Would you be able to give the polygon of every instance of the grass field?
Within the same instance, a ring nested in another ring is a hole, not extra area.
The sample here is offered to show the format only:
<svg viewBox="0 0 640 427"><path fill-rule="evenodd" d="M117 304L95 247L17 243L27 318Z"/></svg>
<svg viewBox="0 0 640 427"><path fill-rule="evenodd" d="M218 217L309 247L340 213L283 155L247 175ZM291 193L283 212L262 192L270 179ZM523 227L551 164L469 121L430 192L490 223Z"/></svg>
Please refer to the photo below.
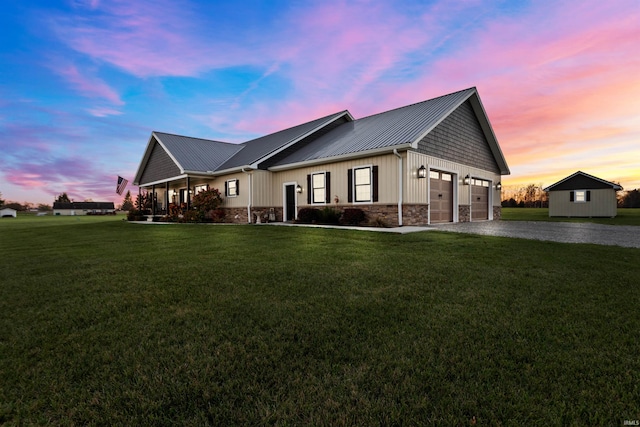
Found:
<svg viewBox="0 0 640 427"><path fill-rule="evenodd" d="M625 420L640 420L640 316L640 250L610 246L578 245L484 237L432 231L403 235L358 231L265 226L157 225L128 224L119 217L27 217L0 221L0 424L153 425L470 425L474 416L478 425L622 425Z"/></svg>
<svg viewBox="0 0 640 427"><path fill-rule="evenodd" d="M588 222L611 225L627 225L640 226L640 209L620 208L617 209L617 216L613 218L570 218L556 217L550 218L548 208L502 208L502 220L529 221L545 221L568 222Z"/></svg>

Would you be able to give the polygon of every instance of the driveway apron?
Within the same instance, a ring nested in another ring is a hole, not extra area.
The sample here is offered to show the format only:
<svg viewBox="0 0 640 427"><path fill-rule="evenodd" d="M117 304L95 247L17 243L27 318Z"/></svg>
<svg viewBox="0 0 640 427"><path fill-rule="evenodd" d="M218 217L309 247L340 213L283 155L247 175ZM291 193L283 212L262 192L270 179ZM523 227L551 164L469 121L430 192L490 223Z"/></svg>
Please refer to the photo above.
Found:
<svg viewBox="0 0 640 427"><path fill-rule="evenodd" d="M454 232L517 238L570 243L587 243L603 245L615 245L625 247L640 248L640 226L617 226L588 223L514 221L486 221L484 222L470 222L433 225L435 229Z"/></svg>

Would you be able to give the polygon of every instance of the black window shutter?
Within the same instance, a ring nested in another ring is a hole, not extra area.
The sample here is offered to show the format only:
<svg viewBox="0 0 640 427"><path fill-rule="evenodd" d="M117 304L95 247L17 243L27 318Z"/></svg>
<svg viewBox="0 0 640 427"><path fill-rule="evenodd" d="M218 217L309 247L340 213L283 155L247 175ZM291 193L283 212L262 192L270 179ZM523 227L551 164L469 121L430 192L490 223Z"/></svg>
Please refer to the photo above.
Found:
<svg viewBox="0 0 640 427"><path fill-rule="evenodd" d="M307 175L307 189L308 187L307 196L307 204L311 204L312 196L312 192L313 190L311 186L311 175Z"/></svg>
<svg viewBox="0 0 640 427"><path fill-rule="evenodd" d="M228 183L229 182L225 181L225 197L228 197Z"/></svg>
<svg viewBox="0 0 640 427"><path fill-rule="evenodd" d="M378 189L378 167L376 164L372 169L372 180L373 180L372 184L373 188L372 192L373 202L377 202L379 198Z"/></svg>
<svg viewBox="0 0 640 427"><path fill-rule="evenodd" d="M573 202L574 200L574 191L570 191L570 202Z"/></svg>
<svg viewBox="0 0 640 427"><path fill-rule="evenodd" d="M591 194L590 190L587 190L586 193L586 201L589 202L590 202L591 197L590 196L590 192Z"/></svg>
<svg viewBox="0 0 640 427"><path fill-rule="evenodd" d="M327 171L325 174L325 198L326 203L331 203L331 199L330 172Z"/></svg>
<svg viewBox="0 0 640 427"><path fill-rule="evenodd" d="M238 197L239 193L239 179L237 179L235 180L236 188L236 194Z"/></svg>
<svg viewBox="0 0 640 427"><path fill-rule="evenodd" d="M347 173L348 173L347 181L348 189L348 202L351 203L353 202L353 171L352 169L348 169Z"/></svg>

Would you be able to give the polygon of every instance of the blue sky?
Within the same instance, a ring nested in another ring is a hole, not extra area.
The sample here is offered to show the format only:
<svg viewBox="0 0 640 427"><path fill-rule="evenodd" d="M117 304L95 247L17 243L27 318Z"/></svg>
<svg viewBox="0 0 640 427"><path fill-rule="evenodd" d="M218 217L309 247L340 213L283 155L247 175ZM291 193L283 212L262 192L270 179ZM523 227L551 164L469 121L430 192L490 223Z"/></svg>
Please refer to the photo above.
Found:
<svg viewBox="0 0 640 427"><path fill-rule="evenodd" d="M602 1L375 1L241 2L178 1L106 1L102 0L30 1L7 0L2 5L0 45L0 191L4 200L51 204L58 193L66 192L75 200L123 200L115 192L116 176L121 175L132 181L152 130L232 142L240 142L348 108L356 118L471 87L477 87L513 175L502 180L507 186L534 183L548 185L578 170L621 183L627 189L640 188L640 3L636 0Z"/></svg>

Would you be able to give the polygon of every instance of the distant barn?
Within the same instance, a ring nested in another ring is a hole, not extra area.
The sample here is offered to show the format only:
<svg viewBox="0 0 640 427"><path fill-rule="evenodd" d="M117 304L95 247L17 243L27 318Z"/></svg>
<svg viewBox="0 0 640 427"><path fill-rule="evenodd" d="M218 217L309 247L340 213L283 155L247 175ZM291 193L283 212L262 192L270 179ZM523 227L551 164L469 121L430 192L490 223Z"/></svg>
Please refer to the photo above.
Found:
<svg viewBox="0 0 640 427"><path fill-rule="evenodd" d="M53 215L108 215L115 214L114 202L54 202L53 207Z"/></svg>
<svg viewBox="0 0 640 427"><path fill-rule="evenodd" d="M615 217L617 213L617 203L616 192L622 190L622 186L579 171L544 189L549 195L549 217Z"/></svg>

